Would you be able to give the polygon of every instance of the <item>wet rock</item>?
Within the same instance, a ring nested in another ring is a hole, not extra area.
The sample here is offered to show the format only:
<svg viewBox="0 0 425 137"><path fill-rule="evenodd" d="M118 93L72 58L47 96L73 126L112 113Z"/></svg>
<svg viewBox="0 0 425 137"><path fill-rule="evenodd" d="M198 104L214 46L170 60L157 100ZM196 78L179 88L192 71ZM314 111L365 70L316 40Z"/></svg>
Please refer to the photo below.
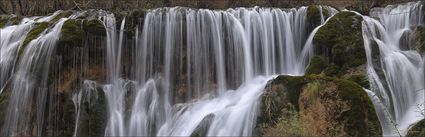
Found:
<svg viewBox="0 0 425 137"><path fill-rule="evenodd" d="M56 43L61 46L65 45L82 47L84 43L84 38L86 37L86 33L85 32L82 28L81 26L83 25L83 20L71 19L66 21L65 21L62 27L58 42Z"/></svg>
<svg viewBox="0 0 425 137"><path fill-rule="evenodd" d="M425 26L423 25L417 27L413 30L414 34L415 40L414 46L415 44L415 48L419 53L424 54L425 54Z"/></svg>
<svg viewBox="0 0 425 137"><path fill-rule="evenodd" d="M307 7L307 13L306 18L307 28L308 32L310 32L315 28L321 24L321 21L322 15L324 20L325 20L329 17L330 17L329 11L325 9L318 5L311 5ZM321 9L321 7L322 8L322 12Z"/></svg>
<svg viewBox="0 0 425 137"><path fill-rule="evenodd" d="M407 137L424 137L425 135L425 120L421 120L412 127L409 130L406 136Z"/></svg>
<svg viewBox="0 0 425 137"><path fill-rule="evenodd" d="M34 28L28 33L22 45L19 50L19 54L20 56L23 52L25 48L29 43L30 42L40 36L41 33L45 31L48 27L49 24L46 22L42 22L40 23L36 23Z"/></svg>
<svg viewBox="0 0 425 137"><path fill-rule="evenodd" d="M49 22L50 24L54 24L58 21L63 18L66 18L72 15L73 13L73 11L68 10L66 11L62 11L57 15L50 20Z"/></svg>
<svg viewBox="0 0 425 137"><path fill-rule="evenodd" d="M106 36L106 31L105 27L101 21L97 19L92 19L90 20L85 20L83 24L83 29L87 32L93 35Z"/></svg>
<svg viewBox="0 0 425 137"><path fill-rule="evenodd" d="M194 137L200 137L207 136L208 130L215 116L214 114L210 114L206 116L205 116L199 124L195 129L193 133L189 136Z"/></svg>
<svg viewBox="0 0 425 137"><path fill-rule="evenodd" d="M366 57L363 42L361 22L363 21L362 17L352 12L343 11L343 12L338 13L329 20L325 25L320 28L316 34L313 39L313 43L315 46L316 54L323 56L329 59L330 63L337 65L341 69L358 66L366 63Z"/></svg>
<svg viewBox="0 0 425 137"><path fill-rule="evenodd" d="M275 126L278 122L280 117L284 117L283 115L286 111L284 110L291 111L297 111L298 105L298 99L300 94L301 88L306 82L304 77L297 77L287 76L281 75L270 81L268 83L262 96L261 104L260 109L261 110L259 115L257 118L257 131L259 135L264 134L264 130L270 127Z"/></svg>
<svg viewBox="0 0 425 137"><path fill-rule="evenodd" d="M81 103L80 110L80 116L78 128L77 136L87 137L96 136L103 136L104 134L107 122L107 104L105 95L103 90L99 87L94 90L87 91L90 93L84 94L83 99Z"/></svg>
<svg viewBox="0 0 425 137"><path fill-rule="evenodd" d="M17 25L21 22L23 18L22 16L14 15L0 15L0 28L1 28L12 25Z"/></svg>

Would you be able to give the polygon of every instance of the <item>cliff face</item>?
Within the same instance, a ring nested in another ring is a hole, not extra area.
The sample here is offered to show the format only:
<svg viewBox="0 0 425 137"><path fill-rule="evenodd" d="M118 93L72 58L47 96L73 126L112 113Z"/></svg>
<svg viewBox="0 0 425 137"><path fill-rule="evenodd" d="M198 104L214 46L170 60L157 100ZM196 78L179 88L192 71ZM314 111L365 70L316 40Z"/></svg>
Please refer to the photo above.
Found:
<svg viewBox="0 0 425 137"><path fill-rule="evenodd" d="M33 15L45 15L58 10L81 9L105 9L116 13L136 9L145 9L161 7L165 7L180 6L198 8L212 8L219 9L235 7L249 7L253 6L274 7L295 7L314 4L327 5L338 7L366 11L372 7L411 1L414 0L319 0L321 1L315 0L35 0L31 1L21 0L0 0L0 14L4 14Z"/></svg>

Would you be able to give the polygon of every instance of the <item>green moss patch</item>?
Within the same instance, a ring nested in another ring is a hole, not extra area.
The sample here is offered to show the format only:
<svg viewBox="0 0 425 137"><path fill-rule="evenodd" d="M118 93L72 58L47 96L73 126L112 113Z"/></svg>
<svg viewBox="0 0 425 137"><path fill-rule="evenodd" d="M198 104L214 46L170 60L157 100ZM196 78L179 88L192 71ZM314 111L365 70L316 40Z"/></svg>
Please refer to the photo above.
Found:
<svg viewBox="0 0 425 137"><path fill-rule="evenodd" d="M344 123L344 130L348 135L353 136L382 136L382 130L372 102L365 91L358 85L351 81L346 80L334 79L333 81L337 84L338 88L338 93L342 100L348 101L350 104L350 110L342 113L341 117L338 118L339 121Z"/></svg>
<svg viewBox="0 0 425 137"><path fill-rule="evenodd" d="M308 5L306 19L307 25L307 29L308 31L312 31L315 28L321 24L321 20L322 16L321 14L319 5L310 5L309 7ZM323 18L326 20L330 15L329 16L329 11L323 8L322 9Z"/></svg>
<svg viewBox="0 0 425 137"><path fill-rule="evenodd" d="M421 120L412 127L409 130L406 136L407 137L424 137L425 135L425 120Z"/></svg>
<svg viewBox="0 0 425 137"><path fill-rule="evenodd" d="M309 129L311 136L382 136L382 132L380 124L371 100L361 86L351 81L327 76L313 74L300 77L284 76L280 76L273 80L266 87L266 91L263 96L261 111L261 117L259 117L259 126L263 134L280 136L285 135L297 135L292 132L278 131L288 128L281 128L286 126L282 126L282 118L299 117L296 119L289 119L283 120L283 123L291 125L293 124L300 128L293 128L297 131L302 128ZM296 105L299 109L294 109ZM286 112L296 112L292 114Z"/></svg>
<svg viewBox="0 0 425 137"><path fill-rule="evenodd" d="M62 45L79 46L79 47L83 46L83 43L86 35L84 30L82 28L83 21L81 20L72 19L65 21L62 27L60 37L59 35L58 45Z"/></svg>
<svg viewBox="0 0 425 137"><path fill-rule="evenodd" d="M330 19L325 25L320 28L316 34L313 39L313 43L315 46L316 54L324 56L329 58L330 62L336 64L341 68L346 67L353 67L361 65L366 63L366 59L364 47L363 42L362 31L361 27L362 17L352 12L343 11L337 14Z"/></svg>
<svg viewBox="0 0 425 137"><path fill-rule="evenodd" d="M311 60L309 66L307 68L306 73L309 74L318 74L322 72L322 71L328 67L328 61L322 56L314 56Z"/></svg>
<svg viewBox="0 0 425 137"><path fill-rule="evenodd" d="M52 17L54 18L50 20L50 24L54 24L62 18L66 18L72 15L73 13L74 12L67 10L69 11L64 11L60 13L54 17Z"/></svg>
<svg viewBox="0 0 425 137"><path fill-rule="evenodd" d="M17 55L22 55L23 52L27 45L33 40L39 37L41 33L45 31L48 27L49 25L50 24L46 22L42 22L40 23L36 23L34 28L29 32L28 33L23 43L22 42L22 46L19 49L19 54Z"/></svg>
<svg viewBox="0 0 425 137"><path fill-rule="evenodd" d="M83 27L85 31L91 34L96 35L105 36L106 34L106 30L103 24L100 20L96 19L91 19L93 20L85 20L83 24Z"/></svg>
<svg viewBox="0 0 425 137"><path fill-rule="evenodd" d="M1 28L11 25L17 25L21 22L23 18L22 16L12 15L0 15L0 28Z"/></svg>
<svg viewBox="0 0 425 137"><path fill-rule="evenodd" d="M419 26L414 29L414 35L416 40L415 45L416 50L422 54L424 54L425 52L425 26L423 25Z"/></svg>

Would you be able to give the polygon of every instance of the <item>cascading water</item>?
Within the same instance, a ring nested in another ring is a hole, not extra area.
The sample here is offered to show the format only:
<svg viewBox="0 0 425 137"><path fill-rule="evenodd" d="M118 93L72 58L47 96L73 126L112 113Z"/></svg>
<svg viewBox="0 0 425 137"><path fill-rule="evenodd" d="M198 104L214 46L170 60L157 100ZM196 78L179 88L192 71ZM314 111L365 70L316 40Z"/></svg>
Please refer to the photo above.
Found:
<svg viewBox="0 0 425 137"><path fill-rule="evenodd" d="M419 105L424 102L424 58L416 51L404 48L412 45L408 40L411 36L412 26L423 24L422 4L418 2L395 6L388 6L388 7L371 11L371 16L377 18L377 20L369 17L364 16L363 30L363 34L367 56L368 64L367 70L373 93L376 97L373 98L375 106L384 106L378 111L381 124L383 127L384 135L405 135L410 125L424 118L420 113L424 108Z"/></svg>
<svg viewBox="0 0 425 137"><path fill-rule="evenodd" d="M12 91L9 103L9 109L6 114L6 119L3 131L3 136L20 135L28 135L32 130L30 126L34 122L37 131L37 135L41 136L42 125L43 125L42 117L44 117L44 105L47 92L47 76L50 58L54 49L57 38L56 36L60 34L62 25L67 20L61 19L50 31L28 43L18 64L15 76L12 81L11 89ZM33 96L36 96L36 106L31 106ZM31 115L36 113L37 117L36 121L32 121L31 120Z"/></svg>
<svg viewBox="0 0 425 137"><path fill-rule="evenodd" d="M123 80L119 75L121 57L120 52L125 20L121 23L118 42L115 35L116 30L115 23L110 15L104 17L108 40L109 84L103 85L108 104L108 123L105 134L109 136L151 136L155 135L166 136L189 136L193 134L199 134L212 136L229 135L251 135L255 122L258 100L267 81L275 74L303 75L306 66L300 67L301 52L306 39L305 20L306 8L285 10L264 8L247 8L230 9L226 11L198 10L177 7L151 10L147 12L142 25L137 27L135 39L136 46L133 53L135 68L131 70L131 80ZM125 95L135 93L130 106L126 106ZM126 120L124 111L130 108L131 112ZM128 87L136 87L132 89Z"/></svg>

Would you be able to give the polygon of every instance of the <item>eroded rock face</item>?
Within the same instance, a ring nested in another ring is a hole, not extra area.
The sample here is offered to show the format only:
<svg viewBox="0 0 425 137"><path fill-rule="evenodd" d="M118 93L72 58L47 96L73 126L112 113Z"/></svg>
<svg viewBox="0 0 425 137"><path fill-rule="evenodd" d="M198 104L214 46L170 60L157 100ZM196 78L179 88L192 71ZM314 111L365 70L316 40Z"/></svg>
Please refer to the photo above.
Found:
<svg viewBox="0 0 425 137"><path fill-rule="evenodd" d="M372 103L364 90L357 84L351 81L335 78L317 75L310 75L302 77L280 76L270 82L267 86L266 91L263 96L261 111L261 115L258 122L261 135L288 136L302 136L306 135L319 136L381 136L382 132L381 127Z"/></svg>

